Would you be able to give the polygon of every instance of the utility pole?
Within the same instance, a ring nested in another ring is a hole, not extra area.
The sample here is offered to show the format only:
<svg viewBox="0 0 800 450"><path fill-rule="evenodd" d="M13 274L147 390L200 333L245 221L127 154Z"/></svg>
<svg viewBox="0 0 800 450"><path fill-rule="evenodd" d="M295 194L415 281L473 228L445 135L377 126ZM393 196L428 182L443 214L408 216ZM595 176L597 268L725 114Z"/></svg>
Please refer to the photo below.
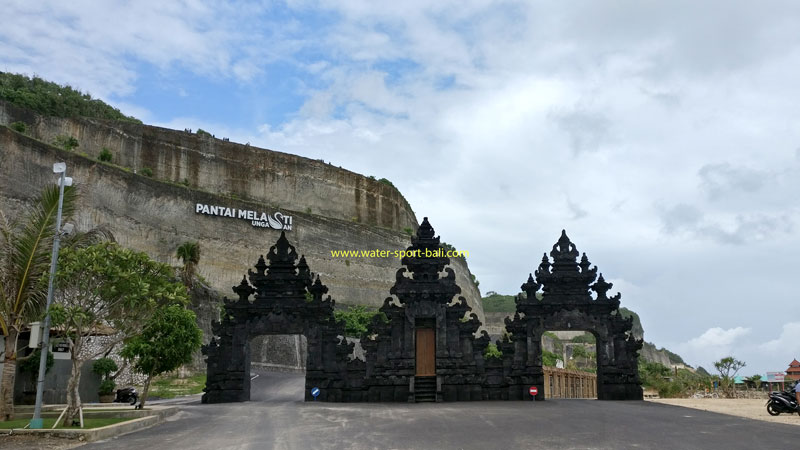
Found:
<svg viewBox="0 0 800 450"><path fill-rule="evenodd" d="M53 288L61 237L61 224L64 190L65 186L72 186L72 178L66 176L66 164L62 162L53 164L53 173L60 174L59 183L59 198L56 222L56 229L54 237L49 280L44 326L41 345L39 370L36 393L36 397L34 413L29 425L29 429L39 429L43 428L43 420L41 416L44 382L47 358L49 351L50 316L49 311L53 298Z"/></svg>

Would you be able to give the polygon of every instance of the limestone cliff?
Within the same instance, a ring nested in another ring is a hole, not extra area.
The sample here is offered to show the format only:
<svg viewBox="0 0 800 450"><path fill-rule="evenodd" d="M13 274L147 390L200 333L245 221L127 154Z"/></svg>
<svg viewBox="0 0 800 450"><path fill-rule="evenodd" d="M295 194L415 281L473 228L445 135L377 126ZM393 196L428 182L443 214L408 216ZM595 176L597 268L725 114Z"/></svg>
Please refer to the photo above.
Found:
<svg viewBox="0 0 800 450"><path fill-rule="evenodd" d="M396 258L332 258L331 250L401 250L411 244L407 233L398 230L415 224L416 219L402 196L393 188L359 175L300 157L213 140L198 141L198 137L180 132L134 124L117 124L92 120L43 117L0 103L0 125L20 120L32 126L32 138L0 126L0 208L12 214L18 207L34 199L44 185L54 182L52 163L65 160L81 195L75 226L82 231L102 224L111 228L119 244L145 252L160 261L178 265L173 252L184 241L200 241L203 253L198 270L213 288L225 294L278 238L279 230L255 227L248 221L235 218L196 214L196 204L219 205L242 210L273 210L272 205L281 204L281 212L294 218L289 238L330 290L329 294L339 303L379 306L387 296L400 264ZM479 295L463 259L451 259L462 293L482 321L484 317ZM136 167L151 163L153 172L167 180L138 175L122 167L97 162L92 153L109 144L114 146L115 162ZM72 153L45 143L58 133L79 136L80 147ZM190 175L188 186L171 182ZM232 191L243 193L239 198L221 195Z"/></svg>
<svg viewBox="0 0 800 450"><path fill-rule="evenodd" d="M81 145L75 150L95 159L105 147L113 154L113 163L138 173L146 168L159 180L185 184L195 189L226 196L231 196L283 209L308 212L326 217L401 231L406 228L416 228L417 220L409 204L397 189L390 185L320 161L214 138L210 135L179 131L134 123L82 118L64 118L43 116L0 100L0 124L5 125L18 121L26 124L29 135L49 144L58 136L74 136Z"/></svg>

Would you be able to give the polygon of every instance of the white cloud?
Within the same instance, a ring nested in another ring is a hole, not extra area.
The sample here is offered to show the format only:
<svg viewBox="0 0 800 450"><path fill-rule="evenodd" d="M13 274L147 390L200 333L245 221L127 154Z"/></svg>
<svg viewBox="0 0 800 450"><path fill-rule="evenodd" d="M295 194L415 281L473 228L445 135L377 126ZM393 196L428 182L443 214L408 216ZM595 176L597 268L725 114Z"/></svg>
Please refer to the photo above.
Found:
<svg viewBox="0 0 800 450"><path fill-rule="evenodd" d="M800 322L790 322L783 325L781 334L775 339L763 343L759 347L762 351L784 355L782 359L787 359L787 362L792 359L800 357L800 341L797 336L800 336Z"/></svg>
<svg viewBox="0 0 800 450"><path fill-rule="evenodd" d="M712 348L718 347L726 350L731 348L739 338L746 336L751 332L750 328L738 327L727 329L723 329L719 327L715 327L707 330L701 335L688 341L687 344L689 347L697 349Z"/></svg>
<svg viewBox="0 0 800 450"><path fill-rule="evenodd" d="M725 329L718 327L710 328L700 335L676 346L674 350L683 357L689 364L702 365L708 370L713 369L713 362L728 356L734 356L738 359L743 360L742 349L744 342L744 338L751 334L751 328L738 326L733 328Z"/></svg>

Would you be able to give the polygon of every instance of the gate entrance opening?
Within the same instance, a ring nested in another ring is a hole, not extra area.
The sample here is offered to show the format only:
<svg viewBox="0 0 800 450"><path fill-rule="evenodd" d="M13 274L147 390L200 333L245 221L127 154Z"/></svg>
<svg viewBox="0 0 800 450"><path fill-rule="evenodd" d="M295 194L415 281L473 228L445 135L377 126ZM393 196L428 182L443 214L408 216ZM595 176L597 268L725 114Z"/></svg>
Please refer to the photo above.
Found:
<svg viewBox="0 0 800 450"><path fill-rule="evenodd" d="M289 335L263 335L254 337L250 341L250 351L251 367L268 370L284 372L305 373L306 369L307 347L307 341L304 335L299 334Z"/></svg>
<svg viewBox="0 0 800 450"><path fill-rule="evenodd" d="M569 330L567 331L548 331L543 333L541 345L542 351L542 361L544 380L544 398L574 398L597 399L597 370L596 339L591 332Z"/></svg>

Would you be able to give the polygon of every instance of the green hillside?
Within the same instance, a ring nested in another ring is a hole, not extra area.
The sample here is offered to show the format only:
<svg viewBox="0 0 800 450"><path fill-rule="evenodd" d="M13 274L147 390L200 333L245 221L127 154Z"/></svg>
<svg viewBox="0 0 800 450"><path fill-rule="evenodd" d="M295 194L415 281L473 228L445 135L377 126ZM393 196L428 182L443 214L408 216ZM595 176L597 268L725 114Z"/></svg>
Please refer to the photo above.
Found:
<svg viewBox="0 0 800 450"><path fill-rule="evenodd" d="M498 294L493 291L489 291L486 296L481 299L482 301L484 312L512 312L516 311L515 297L512 295L504 295Z"/></svg>
<svg viewBox="0 0 800 450"><path fill-rule="evenodd" d="M69 86L63 86L42 79L35 76L31 78L23 75L0 72L0 98L20 107L31 109L41 114L66 118L83 117L134 122L141 123L138 119L125 115L117 109L98 99L93 99L90 94L76 90Z"/></svg>

